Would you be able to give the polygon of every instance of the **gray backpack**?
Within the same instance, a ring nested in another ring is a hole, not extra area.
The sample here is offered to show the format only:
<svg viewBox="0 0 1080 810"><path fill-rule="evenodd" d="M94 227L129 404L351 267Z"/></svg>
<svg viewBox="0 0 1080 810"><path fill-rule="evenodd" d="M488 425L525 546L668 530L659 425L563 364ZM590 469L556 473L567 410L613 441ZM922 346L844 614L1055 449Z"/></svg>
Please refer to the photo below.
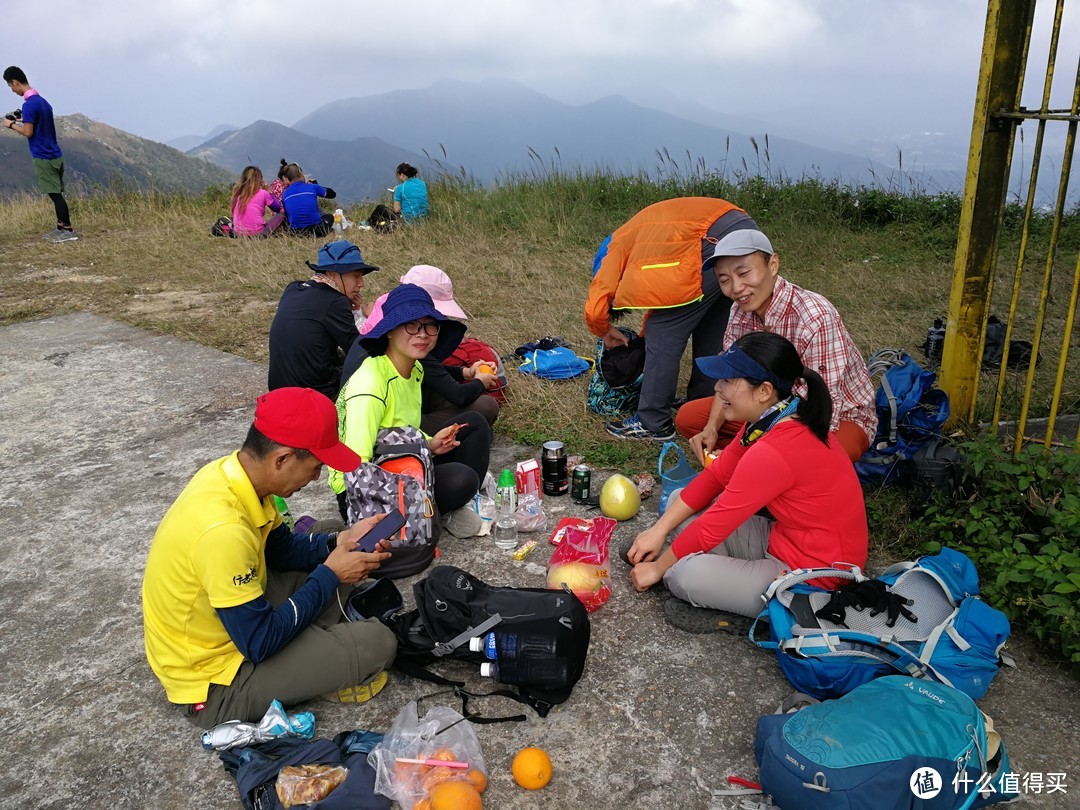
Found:
<svg viewBox="0 0 1080 810"><path fill-rule="evenodd" d="M392 557L380 566L379 577L398 578L412 575L425 569L433 559L439 538L440 523L434 498L433 458L424 436L416 427L405 426L382 429L378 434L373 450L373 460L344 475L349 523L398 508L406 520L404 527L391 536Z"/></svg>

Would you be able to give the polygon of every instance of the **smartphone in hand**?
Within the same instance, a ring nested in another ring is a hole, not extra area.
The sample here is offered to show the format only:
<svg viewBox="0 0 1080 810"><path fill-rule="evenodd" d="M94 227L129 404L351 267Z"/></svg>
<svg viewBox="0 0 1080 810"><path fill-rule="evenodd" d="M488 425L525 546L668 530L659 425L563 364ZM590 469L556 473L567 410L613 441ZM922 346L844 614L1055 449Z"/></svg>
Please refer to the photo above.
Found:
<svg viewBox="0 0 1080 810"><path fill-rule="evenodd" d="M373 552L380 541L388 538L403 527L406 521L401 512L396 508L391 511L366 534L359 541L355 551Z"/></svg>

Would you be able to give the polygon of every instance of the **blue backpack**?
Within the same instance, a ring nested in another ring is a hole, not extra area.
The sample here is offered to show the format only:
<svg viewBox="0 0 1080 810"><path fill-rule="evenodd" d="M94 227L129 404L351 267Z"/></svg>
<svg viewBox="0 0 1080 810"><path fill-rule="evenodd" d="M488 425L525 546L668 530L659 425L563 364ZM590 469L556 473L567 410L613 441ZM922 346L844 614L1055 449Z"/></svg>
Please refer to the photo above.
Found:
<svg viewBox="0 0 1080 810"><path fill-rule="evenodd" d="M936 438L940 439L943 426L950 414L948 395L934 386L937 376L921 366L907 354L897 349L883 349L873 355L867 363L869 375L880 377L875 403L878 420L877 433L869 449L855 464L856 472L863 483L887 484L896 482L903 477L914 455Z"/></svg>
<svg viewBox="0 0 1080 810"><path fill-rule="evenodd" d="M775 651L782 671L797 690L821 698L838 697L879 676L899 672L907 676L952 686L976 699L982 698L1002 663L1013 663L1001 651L1011 632L1008 617L979 598L977 570L966 554L944 547L940 553L890 567L876 580L866 577L857 567L796 570L775 580L764 595L767 605L751 627L750 638L757 646ZM822 578L849 580L843 588L831 591L807 583ZM876 604L852 605L851 595L859 593L877 593Z"/></svg>
<svg viewBox="0 0 1080 810"><path fill-rule="evenodd" d="M895 808L977 808L1017 797L1016 780L1004 780L1011 768L1004 744L970 697L956 689L901 676L889 676L861 686L842 698L810 705L794 713L767 715L759 719L755 740L755 757L759 763L761 788L779 807L806 810L891 810Z"/></svg>
<svg viewBox="0 0 1080 810"><path fill-rule="evenodd" d="M578 356L569 348L565 346L556 346L550 349L535 349L525 354L522 364L517 368L521 373L530 374L540 378L554 380L562 380L575 377L590 370L591 363Z"/></svg>

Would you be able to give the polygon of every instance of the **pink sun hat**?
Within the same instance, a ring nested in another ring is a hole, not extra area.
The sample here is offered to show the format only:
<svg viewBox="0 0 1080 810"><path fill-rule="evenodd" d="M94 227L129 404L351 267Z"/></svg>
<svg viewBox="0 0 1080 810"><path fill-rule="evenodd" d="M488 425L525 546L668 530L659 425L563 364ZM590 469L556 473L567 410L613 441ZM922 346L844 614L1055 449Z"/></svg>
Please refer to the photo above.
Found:
<svg viewBox="0 0 1080 810"><path fill-rule="evenodd" d="M444 271L431 265L416 265L400 278L401 282L414 284L423 288L429 293L437 310L447 317L464 320L468 317L454 299L452 281Z"/></svg>
<svg viewBox="0 0 1080 810"><path fill-rule="evenodd" d="M359 335L368 335L383 317L383 305L389 294L385 293L375 299L371 313L367 317L359 330Z"/></svg>

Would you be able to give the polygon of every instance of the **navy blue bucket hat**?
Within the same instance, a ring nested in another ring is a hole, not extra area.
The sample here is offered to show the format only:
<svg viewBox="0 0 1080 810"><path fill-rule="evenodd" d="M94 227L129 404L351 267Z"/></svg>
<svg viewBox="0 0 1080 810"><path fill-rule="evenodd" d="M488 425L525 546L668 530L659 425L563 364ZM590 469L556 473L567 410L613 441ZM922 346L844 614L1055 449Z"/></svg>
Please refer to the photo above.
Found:
<svg viewBox="0 0 1080 810"><path fill-rule="evenodd" d="M326 243L318 250L317 265L310 262L305 262L309 268L316 272L335 272L339 273L360 272L365 275L380 268L364 262L359 247L345 239Z"/></svg>
<svg viewBox="0 0 1080 810"><path fill-rule="evenodd" d="M387 334L395 328L407 323L429 317L440 323L440 329L436 343L429 356L440 361L445 360L459 345L467 329L464 323L448 318L437 310L429 293L420 286L412 284L401 284L389 293L382 305L382 317L361 341L363 348L372 356L384 354L388 343Z"/></svg>

